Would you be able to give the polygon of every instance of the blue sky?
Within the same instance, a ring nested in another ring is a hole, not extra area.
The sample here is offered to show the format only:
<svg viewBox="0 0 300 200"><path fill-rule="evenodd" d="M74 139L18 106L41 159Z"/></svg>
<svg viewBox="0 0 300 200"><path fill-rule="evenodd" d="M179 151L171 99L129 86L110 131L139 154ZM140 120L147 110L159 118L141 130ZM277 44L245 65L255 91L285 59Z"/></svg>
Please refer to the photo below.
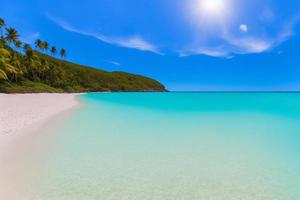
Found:
<svg viewBox="0 0 300 200"><path fill-rule="evenodd" d="M68 60L82 64L111 71L124 71L141 74L152 77L160 81L172 90L300 90L300 1L290 0L158 0L75 0L42 0L0 0L0 17L4 18L8 24L18 29L22 40L32 44L37 37L48 41L58 47L65 47L68 52Z"/></svg>

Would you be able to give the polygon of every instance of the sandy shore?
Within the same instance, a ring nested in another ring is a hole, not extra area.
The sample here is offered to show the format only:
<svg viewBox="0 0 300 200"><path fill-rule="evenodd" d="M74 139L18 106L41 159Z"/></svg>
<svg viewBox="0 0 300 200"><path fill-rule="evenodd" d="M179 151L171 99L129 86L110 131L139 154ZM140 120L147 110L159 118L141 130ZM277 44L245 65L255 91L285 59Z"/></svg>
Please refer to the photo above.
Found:
<svg viewBox="0 0 300 200"><path fill-rule="evenodd" d="M31 130L35 129L55 116L59 114L72 109L79 105L79 102L76 98L77 94L8 94L0 94L0 145L7 142L5 140L10 140L15 137L20 137L28 132L27 130Z"/></svg>
<svg viewBox="0 0 300 200"><path fill-rule="evenodd" d="M43 160L46 155L49 147L54 136L45 134L48 133L43 128L57 120L60 121L60 117L67 116L69 111L81 105L76 94L16 94L14 95L0 94L0 199L21 200L28 200L33 199L32 194L27 192L33 189L29 187L33 185L38 185L38 174L40 174L43 168Z"/></svg>

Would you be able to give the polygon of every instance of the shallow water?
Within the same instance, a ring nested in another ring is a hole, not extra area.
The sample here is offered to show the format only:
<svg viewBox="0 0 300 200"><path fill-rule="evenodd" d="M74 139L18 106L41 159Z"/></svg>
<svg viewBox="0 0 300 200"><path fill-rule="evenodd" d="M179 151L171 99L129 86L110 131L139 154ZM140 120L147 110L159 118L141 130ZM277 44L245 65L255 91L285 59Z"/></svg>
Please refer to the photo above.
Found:
<svg viewBox="0 0 300 200"><path fill-rule="evenodd" d="M39 186L33 190L35 199L52 200L91 200L95 199L116 200L180 200L184 199L191 200L205 199L210 200L291 200L300 199L300 94L292 93L134 93L108 93L106 94L88 94L80 97L84 103L82 107L66 120L64 126L56 130L56 138L44 161L43 167L39 175Z"/></svg>

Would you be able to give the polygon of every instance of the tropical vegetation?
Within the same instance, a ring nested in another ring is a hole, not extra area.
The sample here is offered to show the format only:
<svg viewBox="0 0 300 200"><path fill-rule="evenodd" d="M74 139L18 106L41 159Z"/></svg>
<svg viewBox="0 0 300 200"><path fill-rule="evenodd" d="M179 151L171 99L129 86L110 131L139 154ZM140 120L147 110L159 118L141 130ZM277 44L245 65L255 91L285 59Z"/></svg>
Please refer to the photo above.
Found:
<svg viewBox="0 0 300 200"><path fill-rule="evenodd" d="M19 34L17 30L6 25L5 20L0 19L0 92L11 93L44 92L86 92L109 91L165 91L164 86L158 82L149 78L137 75L121 72L109 72L89 67L83 66L62 60L55 57L59 55L63 58L67 57L67 52L65 48L59 48L51 45L46 41L39 39L36 40L33 47L29 44L21 42L19 38Z"/></svg>

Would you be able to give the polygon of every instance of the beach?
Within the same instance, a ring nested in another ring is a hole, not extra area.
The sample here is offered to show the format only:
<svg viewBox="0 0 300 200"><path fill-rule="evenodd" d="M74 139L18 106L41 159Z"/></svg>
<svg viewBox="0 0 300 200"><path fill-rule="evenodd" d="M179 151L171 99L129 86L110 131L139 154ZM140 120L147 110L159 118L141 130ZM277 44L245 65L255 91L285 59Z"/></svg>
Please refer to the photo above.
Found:
<svg viewBox="0 0 300 200"><path fill-rule="evenodd" d="M26 135L39 128L48 121L54 117L58 115L74 108L78 106L79 102L76 98L77 94L0 94L0 147L4 147L3 146L17 138L26 137Z"/></svg>
<svg viewBox="0 0 300 200"><path fill-rule="evenodd" d="M44 150L50 145L52 137L48 130L54 125L56 121L63 121L62 118L66 117L70 111L79 107L80 103L77 99L78 94L0 94L0 172L0 179L2 180L0 183L0 199L19 199L21 195L25 199L30 199L33 197L28 197L26 191L28 190L27 185L33 184L36 180L36 174L42 165L41 159L35 156L41 155L41 158L46 155ZM41 141L47 141L46 143L42 143ZM38 165L36 159L40 161Z"/></svg>

